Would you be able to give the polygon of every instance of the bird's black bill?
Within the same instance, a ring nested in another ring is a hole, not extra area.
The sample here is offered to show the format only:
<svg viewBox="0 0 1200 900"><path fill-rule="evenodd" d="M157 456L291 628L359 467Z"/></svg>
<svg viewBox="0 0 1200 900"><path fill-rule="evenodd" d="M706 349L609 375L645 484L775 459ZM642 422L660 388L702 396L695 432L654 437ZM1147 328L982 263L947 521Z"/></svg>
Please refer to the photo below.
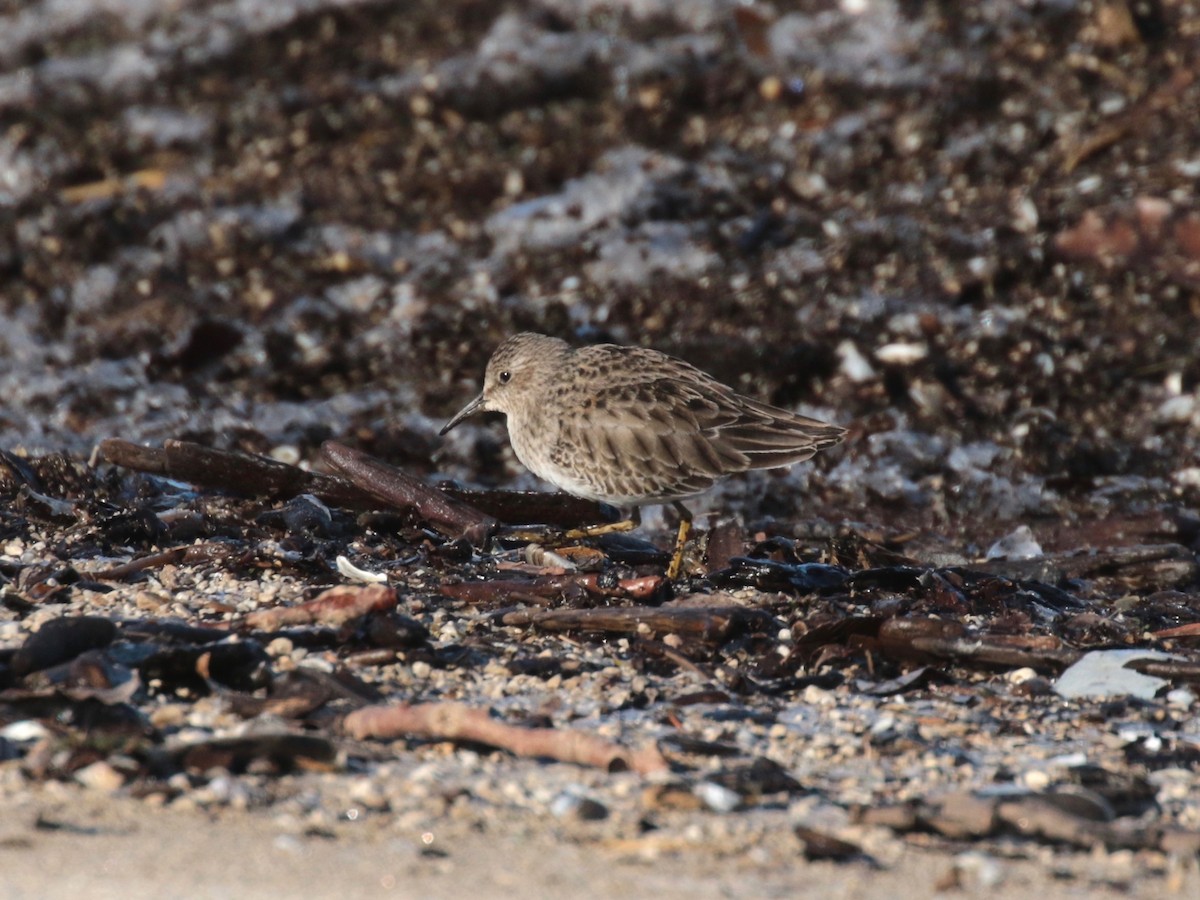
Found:
<svg viewBox="0 0 1200 900"><path fill-rule="evenodd" d="M439 435L444 435L464 420L482 409L484 398L482 393L470 402L461 410L439 431Z"/></svg>

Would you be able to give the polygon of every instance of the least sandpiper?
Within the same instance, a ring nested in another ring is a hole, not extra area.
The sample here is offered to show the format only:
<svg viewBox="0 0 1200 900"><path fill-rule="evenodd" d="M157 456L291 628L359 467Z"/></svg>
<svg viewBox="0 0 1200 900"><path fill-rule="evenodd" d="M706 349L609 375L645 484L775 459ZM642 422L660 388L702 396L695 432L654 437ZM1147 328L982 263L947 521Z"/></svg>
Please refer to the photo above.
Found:
<svg viewBox="0 0 1200 900"><path fill-rule="evenodd" d="M677 577L692 516L680 501L701 494L724 476L748 470L783 467L806 459L843 439L845 429L747 398L684 361L650 349L605 344L573 349L564 340L533 333L520 333L499 345L487 364L482 391L443 427L443 435L474 413L489 411L505 412L510 440L518 459L536 475L567 493L635 510L627 528L639 524L638 506L671 502L682 518L668 577Z"/></svg>

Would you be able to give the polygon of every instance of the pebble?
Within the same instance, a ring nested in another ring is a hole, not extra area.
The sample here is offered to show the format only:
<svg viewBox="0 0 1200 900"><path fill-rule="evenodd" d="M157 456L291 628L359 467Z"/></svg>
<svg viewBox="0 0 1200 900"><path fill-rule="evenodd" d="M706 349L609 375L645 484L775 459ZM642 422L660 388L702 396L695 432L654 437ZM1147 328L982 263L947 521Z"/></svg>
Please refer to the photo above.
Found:
<svg viewBox="0 0 1200 900"><path fill-rule="evenodd" d="M970 892L984 892L999 887L1005 879L1005 870L1001 862L989 854L973 851L960 853L954 860L954 868L958 877L958 886Z"/></svg>
<svg viewBox="0 0 1200 900"><path fill-rule="evenodd" d="M882 346L876 349L875 354L876 359L885 364L896 365L910 365L924 359L929 353L928 345L915 343L894 342Z"/></svg>
<svg viewBox="0 0 1200 900"><path fill-rule="evenodd" d="M837 700L832 693L814 685L809 685L804 688L803 695L803 701L806 705L813 706L822 706L827 707L836 705Z"/></svg>
<svg viewBox="0 0 1200 900"><path fill-rule="evenodd" d="M569 789L558 794L549 805L551 814L560 819L569 819L579 821L599 821L608 817L609 811L606 805L573 789Z"/></svg>
<svg viewBox="0 0 1200 900"><path fill-rule="evenodd" d="M149 611L158 610L170 602L168 598L154 592L146 590L142 590L137 592L134 599L135 606L139 609Z"/></svg>
<svg viewBox="0 0 1200 900"><path fill-rule="evenodd" d="M862 354L853 341L846 339L839 344L836 351L840 359L840 370L851 382L862 383L873 380L877 377L877 373L868 360Z"/></svg>
<svg viewBox="0 0 1200 900"><path fill-rule="evenodd" d="M280 462L295 466L300 462L301 458L300 450L295 445L287 444L282 444L274 447L270 450L270 457Z"/></svg>
<svg viewBox="0 0 1200 900"><path fill-rule="evenodd" d="M0 729L0 738L16 743L29 743L44 739L50 735L50 731L40 722L36 720L19 720Z"/></svg>
<svg viewBox="0 0 1200 900"><path fill-rule="evenodd" d="M1038 673L1032 667L1024 667L1009 671L1006 676L1009 682L1015 685L1019 685L1030 680L1038 677Z"/></svg>
<svg viewBox="0 0 1200 900"><path fill-rule="evenodd" d="M182 726L186 721L190 710L186 705L169 703L157 707L150 712L149 721L155 728L164 729Z"/></svg>
<svg viewBox="0 0 1200 900"><path fill-rule="evenodd" d="M1045 771L1039 770L1029 770L1022 774L1020 781L1024 786L1031 790L1040 792L1046 789L1051 783L1051 778Z"/></svg>
<svg viewBox="0 0 1200 900"><path fill-rule="evenodd" d="M1169 705L1182 708L1189 708L1196 702L1197 698L1196 694L1189 688L1184 687L1170 690L1166 695L1166 700Z"/></svg>
<svg viewBox="0 0 1200 900"><path fill-rule="evenodd" d="M353 783L350 792L351 798L356 802L369 809L379 811L387 810L390 804L387 797L377 784L370 780L358 780Z"/></svg>
<svg viewBox="0 0 1200 900"><path fill-rule="evenodd" d="M75 772L74 777L77 782L90 789L112 793L124 786L125 777L106 761L97 761Z"/></svg>
<svg viewBox="0 0 1200 900"><path fill-rule="evenodd" d="M305 648L297 648L293 653L291 658L297 661L298 665L305 669L319 671L325 673L331 673L335 671L335 663L324 655L315 655L309 654ZM302 653L307 655L301 656Z"/></svg>
<svg viewBox="0 0 1200 900"><path fill-rule="evenodd" d="M709 781L701 781L693 789L694 794L702 800L708 808L720 813L731 813L741 805L742 799L740 794L733 790Z"/></svg>

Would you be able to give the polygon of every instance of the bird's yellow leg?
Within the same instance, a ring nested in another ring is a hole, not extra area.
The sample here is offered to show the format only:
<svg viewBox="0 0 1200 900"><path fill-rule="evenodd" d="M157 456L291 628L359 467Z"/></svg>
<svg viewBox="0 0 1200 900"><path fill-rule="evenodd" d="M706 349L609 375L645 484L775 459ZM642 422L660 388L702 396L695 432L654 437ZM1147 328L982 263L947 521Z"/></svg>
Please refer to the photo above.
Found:
<svg viewBox="0 0 1200 900"><path fill-rule="evenodd" d="M678 501L674 501L673 505L679 513L680 521L671 562L667 570L667 578L673 580L678 577L682 562L685 548L692 529L692 516L689 510Z"/></svg>

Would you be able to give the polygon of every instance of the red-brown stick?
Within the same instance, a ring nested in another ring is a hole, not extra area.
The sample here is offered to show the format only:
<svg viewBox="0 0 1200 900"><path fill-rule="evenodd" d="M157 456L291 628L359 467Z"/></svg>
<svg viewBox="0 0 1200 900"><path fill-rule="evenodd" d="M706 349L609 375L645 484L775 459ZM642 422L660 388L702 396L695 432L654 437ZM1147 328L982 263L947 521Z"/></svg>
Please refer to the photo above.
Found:
<svg viewBox="0 0 1200 900"><path fill-rule="evenodd" d="M542 757L615 771L627 769L643 774L665 770L668 764L653 745L634 752L598 736L570 729L531 728L508 724L492 718L487 711L459 703L429 703L415 705L373 706L354 711L345 718L343 729L355 739L413 737L476 742L506 750L518 756Z"/></svg>

